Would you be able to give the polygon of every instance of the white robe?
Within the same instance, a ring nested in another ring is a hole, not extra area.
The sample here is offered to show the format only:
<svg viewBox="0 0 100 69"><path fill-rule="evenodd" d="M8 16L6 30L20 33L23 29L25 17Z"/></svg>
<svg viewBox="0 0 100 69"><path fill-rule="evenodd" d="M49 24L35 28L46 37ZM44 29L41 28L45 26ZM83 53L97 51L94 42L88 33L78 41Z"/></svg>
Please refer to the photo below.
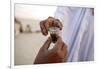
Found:
<svg viewBox="0 0 100 69"><path fill-rule="evenodd" d="M56 11L55 14L55 18L61 19L60 20L63 24L63 28L62 33L61 35L63 40L68 46L68 60L67 60L68 62L79 61L93 61L94 59L94 17L92 13L93 10L89 8L72 7L69 7L59 6Z"/></svg>

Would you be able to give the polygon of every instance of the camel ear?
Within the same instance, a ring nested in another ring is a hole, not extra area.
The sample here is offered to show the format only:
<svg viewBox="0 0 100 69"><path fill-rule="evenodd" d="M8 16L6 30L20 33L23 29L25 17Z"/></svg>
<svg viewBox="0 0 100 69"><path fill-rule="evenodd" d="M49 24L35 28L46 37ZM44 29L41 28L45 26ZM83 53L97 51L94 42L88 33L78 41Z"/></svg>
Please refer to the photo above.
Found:
<svg viewBox="0 0 100 69"><path fill-rule="evenodd" d="M48 33L48 32L45 25L46 24L46 20L42 20L44 21L40 21L40 26L42 34L46 36Z"/></svg>

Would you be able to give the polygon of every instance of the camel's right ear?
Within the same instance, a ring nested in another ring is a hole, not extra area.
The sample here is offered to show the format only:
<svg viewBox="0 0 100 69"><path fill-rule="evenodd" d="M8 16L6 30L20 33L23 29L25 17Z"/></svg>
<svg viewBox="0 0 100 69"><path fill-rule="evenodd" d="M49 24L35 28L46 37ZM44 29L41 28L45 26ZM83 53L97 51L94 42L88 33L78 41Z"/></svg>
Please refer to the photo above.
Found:
<svg viewBox="0 0 100 69"><path fill-rule="evenodd" d="M42 34L46 36L48 34L48 30L46 28L45 23L46 25L46 20L42 20L44 21L40 21L40 26Z"/></svg>

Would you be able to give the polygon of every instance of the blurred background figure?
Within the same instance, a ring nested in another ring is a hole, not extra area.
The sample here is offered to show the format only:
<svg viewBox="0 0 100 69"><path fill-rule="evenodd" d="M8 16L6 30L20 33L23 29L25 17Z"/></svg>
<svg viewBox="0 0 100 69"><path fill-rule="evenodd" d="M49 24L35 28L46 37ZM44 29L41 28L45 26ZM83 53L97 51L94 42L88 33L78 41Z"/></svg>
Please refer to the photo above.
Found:
<svg viewBox="0 0 100 69"><path fill-rule="evenodd" d="M29 24L27 25L26 26L25 32L28 33L32 33L32 31L30 25Z"/></svg>
<svg viewBox="0 0 100 69"><path fill-rule="evenodd" d="M14 22L15 20L15 28L14 26L15 30L14 28L15 35L17 35L23 32L22 25L20 21L16 18L15 18Z"/></svg>

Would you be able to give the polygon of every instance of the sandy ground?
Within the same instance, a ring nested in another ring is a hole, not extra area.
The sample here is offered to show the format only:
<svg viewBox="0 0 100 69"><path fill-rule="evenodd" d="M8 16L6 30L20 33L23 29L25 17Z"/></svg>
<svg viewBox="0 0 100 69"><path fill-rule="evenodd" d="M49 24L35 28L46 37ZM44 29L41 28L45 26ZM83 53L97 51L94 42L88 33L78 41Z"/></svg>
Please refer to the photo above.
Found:
<svg viewBox="0 0 100 69"><path fill-rule="evenodd" d="M40 48L44 43L45 42L47 37L44 36L40 33L24 33L17 35L15 38L15 43L14 52L14 56L15 60L13 61L15 61L15 65L28 65L26 64L30 65L28 64L33 64L35 58Z"/></svg>

